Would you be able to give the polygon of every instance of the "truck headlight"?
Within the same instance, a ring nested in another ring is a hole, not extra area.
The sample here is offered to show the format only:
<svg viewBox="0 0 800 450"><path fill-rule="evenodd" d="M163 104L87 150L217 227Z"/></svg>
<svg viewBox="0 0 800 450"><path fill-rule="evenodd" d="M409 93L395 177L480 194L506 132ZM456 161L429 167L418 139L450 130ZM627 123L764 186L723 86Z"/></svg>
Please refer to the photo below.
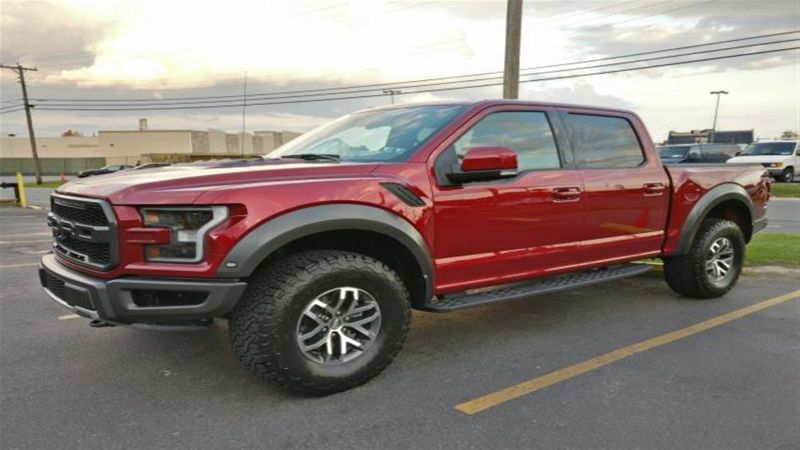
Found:
<svg viewBox="0 0 800 450"><path fill-rule="evenodd" d="M773 162L775 163L771 163L771 167L779 168L783 167L783 162Z"/></svg>
<svg viewBox="0 0 800 450"><path fill-rule="evenodd" d="M170 243L162 245L146 245L145 250L145 257L147 261L166 262L200 262L204 256L204 243L206 234L213 228L228 219L228 208L224 206L209 206L205 207L148 207L140 209L145 227L169 228L170 232Z"/></svg>

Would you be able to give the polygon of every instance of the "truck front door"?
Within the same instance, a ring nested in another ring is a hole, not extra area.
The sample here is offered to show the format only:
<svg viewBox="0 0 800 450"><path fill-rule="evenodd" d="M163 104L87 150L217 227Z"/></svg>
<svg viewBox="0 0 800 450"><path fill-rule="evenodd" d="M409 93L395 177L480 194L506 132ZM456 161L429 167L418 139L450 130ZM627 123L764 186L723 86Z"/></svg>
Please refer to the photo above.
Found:
<svg viewBox="0 0 800 450"><path fill-rule="evenodd" d="M490 108L477 115L443 144L445 149L431 158L438 180L434 183L435 231L434 255L437 272L437 291L442 293L507 282L547 274L558 268L564 270L580 260L579 242L583 223L582 183L578 171L569 168L563 152L558 148L551 123L554 113L517 105ZM455 185L441 176L441 164L458 162L470 148L482 146L505 146L517 152L518 174L515 178Z"/></svg>

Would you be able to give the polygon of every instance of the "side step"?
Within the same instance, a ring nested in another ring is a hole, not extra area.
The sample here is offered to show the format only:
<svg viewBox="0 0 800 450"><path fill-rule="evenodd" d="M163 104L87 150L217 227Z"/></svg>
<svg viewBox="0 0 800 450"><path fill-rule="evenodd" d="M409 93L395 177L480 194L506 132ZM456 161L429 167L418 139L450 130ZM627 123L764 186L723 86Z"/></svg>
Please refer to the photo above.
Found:
<svg viewBox="0 0 800 450"><path fill-rule="evenodd" d="M638 275L649 271L651 266L647 264L628 264L538 279L530 281L497 287L491 290L483 289L476 289L460 293L450 294L433 298L422 309L435 312L447 312L487 304L520 299L532 296L555 292L628 277Z"/></svg>

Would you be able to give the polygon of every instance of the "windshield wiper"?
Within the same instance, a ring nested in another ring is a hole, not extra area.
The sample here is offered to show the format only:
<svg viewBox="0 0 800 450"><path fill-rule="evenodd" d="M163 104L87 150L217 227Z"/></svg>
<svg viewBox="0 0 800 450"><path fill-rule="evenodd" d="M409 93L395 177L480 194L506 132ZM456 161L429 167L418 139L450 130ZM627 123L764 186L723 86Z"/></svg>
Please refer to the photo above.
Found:
<svg viewBox="0 0 800 450"><path fill-rule="evenodd" d="M331 154L304 153L303 153L299 154L285 155L281 156L282 159L299 159L311 161L316 160L340 161L339 155Z"/></svg>

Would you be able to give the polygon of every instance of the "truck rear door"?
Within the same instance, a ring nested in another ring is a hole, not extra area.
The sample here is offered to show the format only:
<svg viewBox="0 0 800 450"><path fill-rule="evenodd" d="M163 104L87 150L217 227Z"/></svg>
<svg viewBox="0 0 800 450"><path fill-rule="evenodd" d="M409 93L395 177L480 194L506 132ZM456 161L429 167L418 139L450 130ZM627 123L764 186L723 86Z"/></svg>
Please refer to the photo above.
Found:
<svg viewBox="0 0 800 450"><path fill-rule="evenodd" d="M562 110L560 114L566 129L574 160L583 182L584 228L582 243L584 263L598 264L658 254L663 243L669 203L669 179L641 122L634 116L623 113L576 109L572 110Z"/></svg>

